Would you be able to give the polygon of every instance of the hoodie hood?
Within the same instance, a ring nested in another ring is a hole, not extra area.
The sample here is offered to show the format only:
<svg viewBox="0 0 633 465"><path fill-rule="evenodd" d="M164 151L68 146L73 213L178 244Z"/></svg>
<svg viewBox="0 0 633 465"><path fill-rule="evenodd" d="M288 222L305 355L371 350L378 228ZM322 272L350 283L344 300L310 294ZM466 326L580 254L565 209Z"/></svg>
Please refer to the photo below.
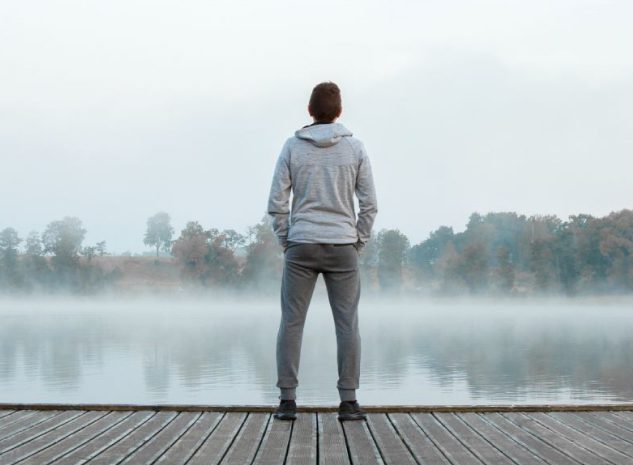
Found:
<svg viewBox="0 0 633 465"><path fill-rule="evenodd" d="M300 139L308 141L318 147L330 147L340 142L343 137L348 137L353 135L352 132L339 123L329 123L327 124L317 124L304 127L295 132L295 136Z"/></svg>

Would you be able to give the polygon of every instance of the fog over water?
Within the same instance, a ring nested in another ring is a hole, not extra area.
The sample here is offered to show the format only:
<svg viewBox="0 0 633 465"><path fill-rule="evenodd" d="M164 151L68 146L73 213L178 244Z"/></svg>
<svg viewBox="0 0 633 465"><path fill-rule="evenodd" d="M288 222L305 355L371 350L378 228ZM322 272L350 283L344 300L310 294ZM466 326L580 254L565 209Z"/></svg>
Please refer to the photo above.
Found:
<svg viewBox="0 0 633 465"><path fill-rule="evenodd" d="M279 312L277 299L164 298L121 299L0 299L0 389L4 402L239 404L275 404L277 397L274 351ZM377 296L361 300L360 317L363 353L359 397L365 404L468 404L633 402L633 358L633 316L631 299L556 300L514 300L398 299ZM317 292L308 315L303 343L298 396L303 404L329 405L336 403L336 345L330 310L322 292Z"/></svg>
<svg viewBox="0 0 633 465"><path fill-rule="evenodd" d="M0 402L235 404L277 403L275 352L283 255L266 213L273 169L284 141L311 120L306 109L313 85L332 79L342 88L343 123L366 145L376 186L378 212L372 236L360 256L362 363L360 399L364 404L472 404L633 402L633 117L632 2L624 0L484 0L350 0L300 4L291 1L175 0L25 0L0 3L0 278ZM321 280L306 322L298 396L302 404L336 404L336 334Z"/></svg>

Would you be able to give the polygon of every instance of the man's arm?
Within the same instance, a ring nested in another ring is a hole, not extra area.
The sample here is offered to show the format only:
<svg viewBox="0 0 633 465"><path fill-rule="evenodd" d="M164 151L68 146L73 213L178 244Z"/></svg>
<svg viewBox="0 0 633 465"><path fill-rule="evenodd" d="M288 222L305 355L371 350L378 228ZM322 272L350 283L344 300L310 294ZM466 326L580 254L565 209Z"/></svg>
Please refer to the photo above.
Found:
<svg viewBox="0 0 633 465"><path fill-rule="evenodd" d="M361 143L361 157L356 182L355 191L359 201L359 211L357 219L356 227L358 235L359 248L362 248L369 239L377 212L377 202L371 166L370 162L363 145Z"/></svg>
<svg viewBox="0 0 633 465"><path fill-rule="evenodd" d="M291 190L290 163L289 157L290 153L288 140L284 145L276 163L269 196L268 205L268 213L273 217L273 229L279 243L285 249L287 245L289 210L289 199Z"/></svg>

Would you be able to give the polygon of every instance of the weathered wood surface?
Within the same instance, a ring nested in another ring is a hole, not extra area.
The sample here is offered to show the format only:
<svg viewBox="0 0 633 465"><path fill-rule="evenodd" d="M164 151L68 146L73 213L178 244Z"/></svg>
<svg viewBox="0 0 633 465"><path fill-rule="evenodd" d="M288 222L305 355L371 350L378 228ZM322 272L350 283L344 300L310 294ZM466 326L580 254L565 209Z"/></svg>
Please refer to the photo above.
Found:
<svg viewBox="0 0 633 465"><path fill-rule="evenodd" d="M0 465L137 465L255 464L394 465L480 465L484 464L535 465L559 464L582 465L633 465L633 412L624 409L608 411L589 409L548 410L454 411L371 411L366 422L338 422L332 410L300 412L296 422L278 421L267 411L138 410L65 408L37 410L13 407L0 410Z"/></svg>

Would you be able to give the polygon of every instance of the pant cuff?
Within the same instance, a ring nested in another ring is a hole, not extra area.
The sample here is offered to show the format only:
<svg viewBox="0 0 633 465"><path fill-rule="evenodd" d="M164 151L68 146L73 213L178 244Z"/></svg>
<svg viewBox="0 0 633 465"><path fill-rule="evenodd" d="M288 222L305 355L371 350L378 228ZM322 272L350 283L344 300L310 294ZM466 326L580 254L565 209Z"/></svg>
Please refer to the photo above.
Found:
<svg viewBox="0 0 633 465"><path fill-rule="evenodd" d="M296 388L280 388L280 399L283 400L296 400Z"/></svg>
<svg viewBox="0 0 633 465"><path fill-rule="evenodd" d="M340 399L342 402L345 401L353 401L357 400L356 397L356 390L354 389L344 389L338 388Z"/></svg>

